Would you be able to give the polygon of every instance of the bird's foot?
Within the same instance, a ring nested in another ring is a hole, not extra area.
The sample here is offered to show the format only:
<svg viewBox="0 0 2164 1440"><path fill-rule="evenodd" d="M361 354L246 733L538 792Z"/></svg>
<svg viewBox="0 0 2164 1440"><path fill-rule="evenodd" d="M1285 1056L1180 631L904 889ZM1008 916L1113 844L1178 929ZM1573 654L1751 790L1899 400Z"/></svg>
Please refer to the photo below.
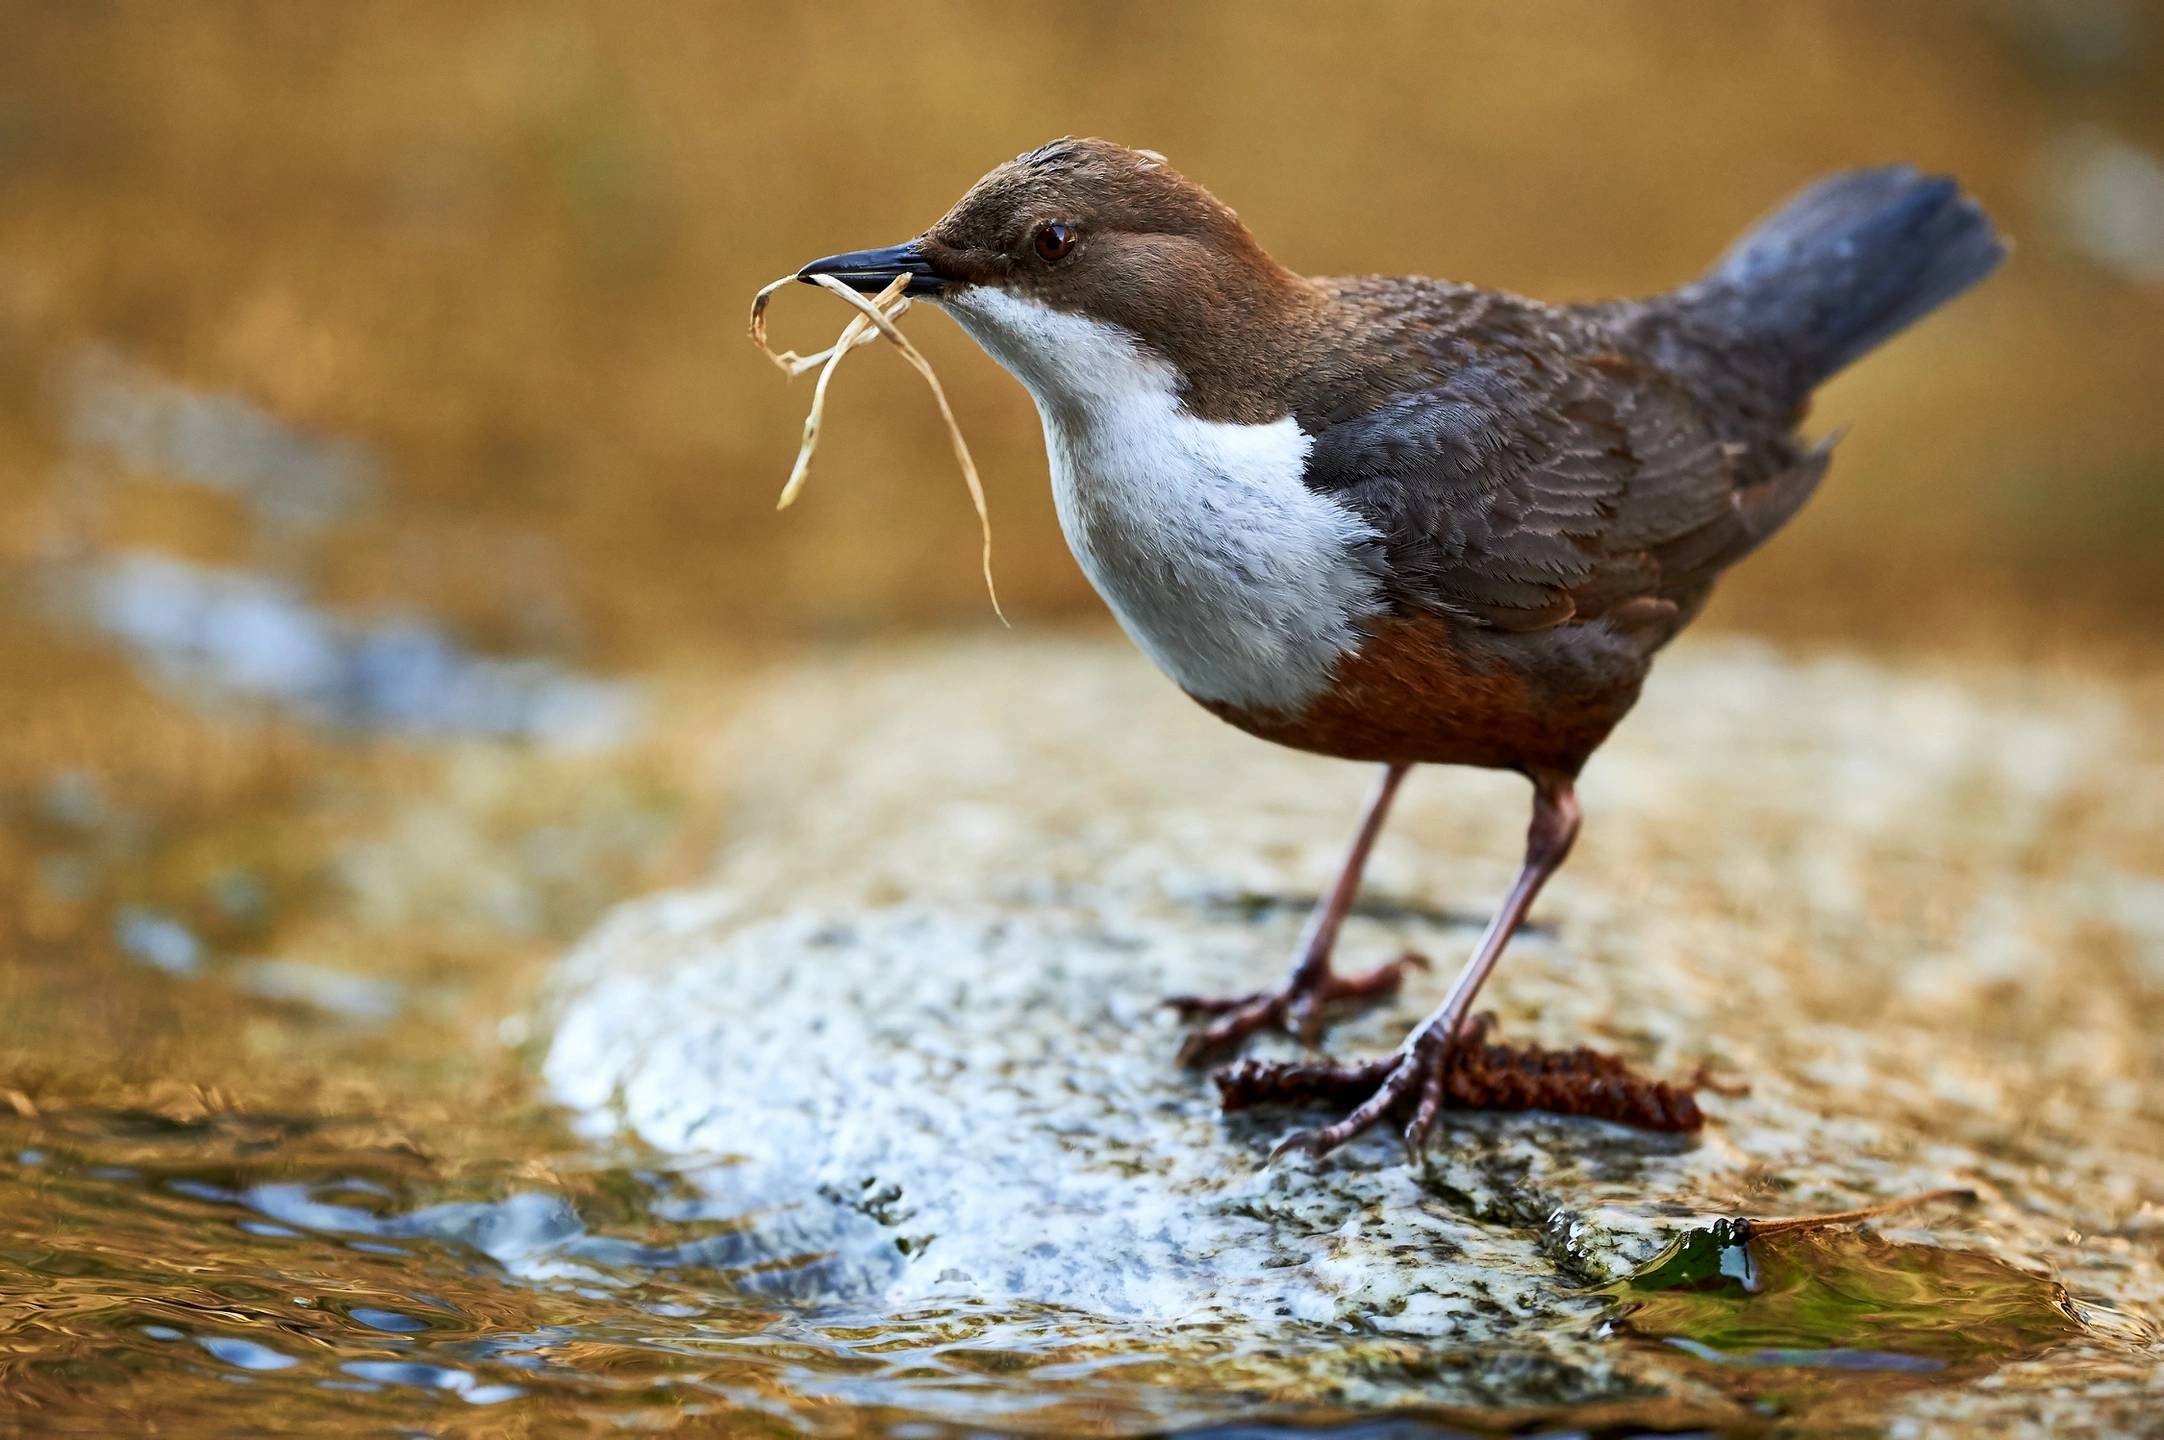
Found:
<svg viewBox="0 0 2164 1440"><path fill-rule="evenodd" d="M1184 995L1169 997L1164 1003L1188 1019L1208 1018L1209 1022L1189 1034L1180 1049L1181 1064L1194 1065L1228 1051L1264 1029L1281 1028L1305 1044L1312 1044L1324 1025L1328 1011L1381 1001L1398 992L1406 969L1429 967L1427 958L1410 952L1358 976L1342 977L1327 968L1312 979L1293 978L1277 989L1224 998Z"/></svg>
<svg viewBox="0 0 2164 1440"><path fill-rule="evenodd" d="M1271 1103L1327 1103L1354 1107L1339 1121L1323 1128L1290 1134L1273 1149L1272 1158L1297 1149L1319 1157L1335 1150L1388 1117L1403 1116L1407 1148L1419 1155L1443 1109L1536 1110L1606 1119L1658 1131L1695 1132L1704 1122L1691 1087L1640 1076L1621 1059L1582 1046L1564 1050L1492 1042L1493 1016L1483 1014L1457 1030L1451 1039L1440 1026L1423 1026L1396 1054L1357 1064L1241 1062L1216 1073L1222 1108L1228 1112Z"/></svg>
<svg viewBox="0 0 2164 1440"><path fill-rule="evenodd" d="M1327 1078L1339 1104L1358 1097L1358 1103L1337 1122L1317 1129L1293 1131L1271 1148L1271 1161L1293 1150L1301 1150L1320 1159L1365 1132L1395 1112L1411 1111L1402 1133L1409 1153L1416 1156L1424 1151L1426 1139L1443 1104L1445 1082L1456 1055L1456 1047L1423 1027L1395 1055L1344 1070ZM1236 1108L1231 1098L1242 1081L1228 1072L1221 1072L1218 1078L1223 1108ZM1251 1073L1243 1083L1253 1085L1256 1079Z"/></svg>

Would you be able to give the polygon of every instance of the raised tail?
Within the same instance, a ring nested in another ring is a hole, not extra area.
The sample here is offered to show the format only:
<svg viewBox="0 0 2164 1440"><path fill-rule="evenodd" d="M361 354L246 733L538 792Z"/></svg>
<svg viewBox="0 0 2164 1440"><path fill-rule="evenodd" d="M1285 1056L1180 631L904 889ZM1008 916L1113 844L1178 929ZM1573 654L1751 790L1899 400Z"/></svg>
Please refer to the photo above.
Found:
<svg viewBox="0 0 2164 1440"><path fill-rule="evenodd" d="M2007 251L1989 217L1948 177L1923 175L1907 165L1839 173L1805 190L1743 236L1704 278L1669 298L1703 336L1708 330L1780 369L1797 397L1991 273Z"/></svg>

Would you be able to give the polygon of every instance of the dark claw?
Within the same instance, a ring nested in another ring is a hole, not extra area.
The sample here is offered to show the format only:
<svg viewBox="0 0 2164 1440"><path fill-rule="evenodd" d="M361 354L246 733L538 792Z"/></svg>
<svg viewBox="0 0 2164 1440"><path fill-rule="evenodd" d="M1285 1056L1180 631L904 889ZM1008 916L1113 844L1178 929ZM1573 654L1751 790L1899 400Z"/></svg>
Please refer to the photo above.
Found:
<svg viewBox="0 0 2164 1440"><path fill-rule="evenodd" d="M1282 1023L1284 1000L1278 995L1261 995L1234 1003L1209 1024L1189 1034L1180 1048L1178 1059L1182 1065L1194 1066L1236 1045L1250 1035L1275 1023Z"/></svg>
<svg viewBox="0 0 2164 1440"><path fill-rule="evenodd" d="M1305 1151L1311 1158L1319 1157L1323 1152L1316 1148L1316 1132L1305 1130L1296 1130L1287 1134L1274 1145L1267 1158L1266 1165L1273 1164L1287 1154L1295 1150Z"/></svg>
<svg viewBox="0 0 2164 1440"><path fill-rule="evenodd" d="M1160 1002L1163 1007L1173 1009L1184 1018L1219 1015L1238 1009L1263 997L1260 991L1249 995L1234 997L1210 997L1195 995L1182 995L1168 996Z"/></svg>
<svg viewBox="0 0 2164 1440"><path fill-rule="evenodd" d="M1307 1144L1310 1154L1320 1158L1338 1149L1371 1128L1396 1106L1410 1087L1409 1075L1417 1073L1415 1069L1420 1063L1417 1055L1409 1053L1403 1056L1374 1094L1342 1119L1314 1133Z"/></svg>
<svg viewBox="0 0 2164 1440"><path fill-rule="evenodd" d="M1448 1057L1445 1062L1430 1066L1422 1084L1420 1101L1404 1133L1407 1146L1415 1160L1424 1154L1427 1141L1444 1102Z"/></svg>
<svg viewBox="0 0 2164 1440"><path fill-rule="evenodd" d="M1316 996L1311 993L1297 998L1288 1005L1284 1023L1287 1031L1304 1047L1312 1047L1319 1037L1323 1024L1322 1006Z"/></svg>

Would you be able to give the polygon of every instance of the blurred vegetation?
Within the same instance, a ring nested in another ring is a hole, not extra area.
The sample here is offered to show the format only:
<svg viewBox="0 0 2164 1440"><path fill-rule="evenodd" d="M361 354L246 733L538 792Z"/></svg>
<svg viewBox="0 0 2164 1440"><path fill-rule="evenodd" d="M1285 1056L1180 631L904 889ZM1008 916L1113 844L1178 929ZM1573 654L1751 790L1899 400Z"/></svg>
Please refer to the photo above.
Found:
<svg viewBox="0 0 2164 1440"><path fill-rule="evenodd" d="M241 395L291 423L371 447L389 496L306 562L322 594L351 606L419 605L484 644L526 636L540 610L582 649L624 664L712 657L736 643L915 624L985 624L972 523L931 406L891 356L842 376L807 505L771 514L808 395L776 378L741 334L751 288L815 255L914 234L989 164L1056 133L1092 132L1158 148L1233 203L1277 254L1310 273L1414 269L1561 298L1645 291L1684 281L1755 215L1821 171L1900 158L1961 175L2020 245L2003 275L1831 387L1813 423L1849 431L1830 487L1790 534L1732 578L1713 622L1811 637L2032 647L2131 638L2164 592L2151 538L2164 518L2164 269L2100 258L2082 208L2118 203L2068 171L2100 143L2134 165L2164 150L2164 27L2157 7L2103 0L1943 3L1159 6L548 4L0 4L0 563L85 539L70 528L54 377L89 342L205 392ZM1020 624L1100 613L1056 534L1035 416L1021 391L939 317L912 327L947 378L992 488L1002 589ZM245 530L220 496L141 488L99 511L97 543L149 543L212 564L245 559ZM808 292L778 315L786 339L817 340L842 317Z"/></svg>

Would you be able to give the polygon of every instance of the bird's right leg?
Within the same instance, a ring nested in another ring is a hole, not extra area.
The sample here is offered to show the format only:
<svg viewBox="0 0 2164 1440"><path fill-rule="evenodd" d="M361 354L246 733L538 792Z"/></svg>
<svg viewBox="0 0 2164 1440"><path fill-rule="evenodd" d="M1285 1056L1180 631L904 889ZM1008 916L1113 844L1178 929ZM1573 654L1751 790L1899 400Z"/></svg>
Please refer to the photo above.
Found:
<svg viewBox="0 0 2164 1440"><path fill-rule="evenodd" d="M1402 1106L1413 1110L1404 1135L1410 1149L1419 1153L1446 1099L1453 1055L1478 993L1544 885L1567 857L1580 827L1581 815L1571 777L1555 773L1534 774L1535 799L1523 867L1505 902L1484 933L1473 955L1436 1011L1416 1028L1387 1063L1329 1077L1337 1089L1373 1084L1372 1093L1345 1118L1320 1130L1290 1134L1273 1149L1273 1156L1297 1148L1319 1157L1341 1146Z"/></svg>
<svg viewBox="0 0 2164 1440"><path fill-rule="evenodd" d="M1309 1042L1320 1030L1327 1007L1382 999L1397 991L1406 967L1427 964L1420 956L1406 955L1358 976L1340 977L1330 964L1341 923L1356 897L1367 858L1384 824L1394 795L1410 766L1391 763L1380 777L1334 885L1317 903L1302 934L1293 968L1277 989L1228 998L1173 996L1165 1002L1189 1018L1211 1017L1208 1023L1190 1034L1179 1052L1182 1063L1196 1064L1233 1047L1264 1028L1282 1028Z"/></svg>

